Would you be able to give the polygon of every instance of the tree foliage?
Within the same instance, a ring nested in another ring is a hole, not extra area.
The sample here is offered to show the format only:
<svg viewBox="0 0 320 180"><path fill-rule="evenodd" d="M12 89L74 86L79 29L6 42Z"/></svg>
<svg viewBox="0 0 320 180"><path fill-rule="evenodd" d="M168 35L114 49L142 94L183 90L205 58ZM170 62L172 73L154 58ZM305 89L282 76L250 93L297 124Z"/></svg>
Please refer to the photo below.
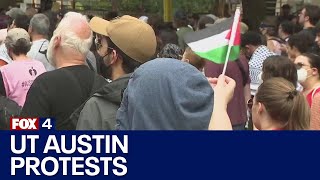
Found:
<svg viewBox="0 0 320 180"><path fill-rule="evenodd" d="M207 13L212 11L213 5L215 1L216 0L175 0L174 5L175 8L178 9L183 9L187 11L187 12L200 13Z"/></svg>
<svg viewBox="0 0 320 180"><path fill-rule="evenodd" d="M157 14L162 13L163 9L163 0L118 0L118 5L119 11L132 12L138 12L153 13ZM215 1L216 0L173 0L173 8L176 9L183 9L187 11L187 12L200 13L205 13L210 12ZM110 10L112 9L112 5L111 0L77 0L77 2L79 2L83 5L86 10Z"/></svg>
<svg viewBox="0 0 320 180"><path fill-rule="evenodd" d="M82 4L84 10L110 10L112 7L111 2L108 0L75 0L80 3L81 3L81 6Z"/></svg>

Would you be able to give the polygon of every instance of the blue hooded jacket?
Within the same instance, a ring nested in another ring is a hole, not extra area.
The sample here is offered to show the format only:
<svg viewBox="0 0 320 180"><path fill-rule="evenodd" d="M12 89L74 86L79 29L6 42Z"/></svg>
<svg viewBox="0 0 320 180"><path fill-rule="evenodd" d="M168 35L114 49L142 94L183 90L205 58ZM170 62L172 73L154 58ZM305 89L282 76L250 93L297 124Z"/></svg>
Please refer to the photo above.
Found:
<svg viewBox="0 0 320 180"><path fill-rule="evenodd" d="M134 72L124 93L121 106L117 113L117 129L124 130L207 130L210 120L213 108L213 91L206 77L194 67L189 64L173 59L156 59L146 63L140 67Z"/></svg>

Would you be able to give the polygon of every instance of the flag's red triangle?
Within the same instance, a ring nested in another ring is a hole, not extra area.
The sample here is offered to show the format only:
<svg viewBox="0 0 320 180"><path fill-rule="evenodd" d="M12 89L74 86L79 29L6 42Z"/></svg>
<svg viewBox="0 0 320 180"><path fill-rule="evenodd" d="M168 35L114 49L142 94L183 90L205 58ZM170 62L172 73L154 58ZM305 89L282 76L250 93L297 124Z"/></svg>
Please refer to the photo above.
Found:
<svg viewBox="0 0 320 180"><path fill-rule="evenodd" d="M240 45L241 41L241 26L240 21L239 21L237 26L235 40L233 44L236 45L234 46ZM230 40L231 37L232 27L231 27L228 34L227 33L226 39Z"/></svg>

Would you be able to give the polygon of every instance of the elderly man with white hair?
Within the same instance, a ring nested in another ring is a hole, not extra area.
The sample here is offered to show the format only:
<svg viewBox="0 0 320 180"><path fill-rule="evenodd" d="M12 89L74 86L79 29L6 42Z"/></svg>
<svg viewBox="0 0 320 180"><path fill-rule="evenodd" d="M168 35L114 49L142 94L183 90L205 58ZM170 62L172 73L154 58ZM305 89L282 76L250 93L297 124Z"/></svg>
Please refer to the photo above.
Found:
<svg viewBox="0 0 320 180"><path fill-rule="evenodd" d="M35 80L28 93L26 101L21 113L21 116L28 117L52 117L56 118L56 129L67 129L71 130L76 128L76 123L69 120L70 115L78 108L93 94L99 89L104 86L106 82L104 78L91 71L85 64L87 52L88 53L92 43L92 32L89 26L87 18L81 14L73 12L69 12L64 17L54 32L48 47L47 54L48 61L57 69L41 75Z"/></svg>

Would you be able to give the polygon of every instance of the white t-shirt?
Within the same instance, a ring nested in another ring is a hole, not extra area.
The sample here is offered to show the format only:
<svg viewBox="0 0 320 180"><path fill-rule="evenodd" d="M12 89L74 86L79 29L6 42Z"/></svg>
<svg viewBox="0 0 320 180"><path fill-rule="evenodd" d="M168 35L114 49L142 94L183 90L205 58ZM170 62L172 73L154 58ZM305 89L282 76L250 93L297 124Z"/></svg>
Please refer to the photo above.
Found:
<svg viewBox="0 0 320 180"><path fill-rule="evenodd" d="M7 48L6 47L4 43L1 45L0 46L0 59L4 60L5 62L9 64L10 62L11 64L12 60L8 54Z"/></svg>
<svg viewBox="0 0 320 180"><path fill-rule="evenodd" d="M31 59L33 59L42 62L42 63L47 71L51 71L55 69L49 62L46 57L45 53L43 53L47 50L49 42L49 41L45 39L40 39L42 40L33 41L32 44L30 51L27 54L27 56Z"/></svg>

